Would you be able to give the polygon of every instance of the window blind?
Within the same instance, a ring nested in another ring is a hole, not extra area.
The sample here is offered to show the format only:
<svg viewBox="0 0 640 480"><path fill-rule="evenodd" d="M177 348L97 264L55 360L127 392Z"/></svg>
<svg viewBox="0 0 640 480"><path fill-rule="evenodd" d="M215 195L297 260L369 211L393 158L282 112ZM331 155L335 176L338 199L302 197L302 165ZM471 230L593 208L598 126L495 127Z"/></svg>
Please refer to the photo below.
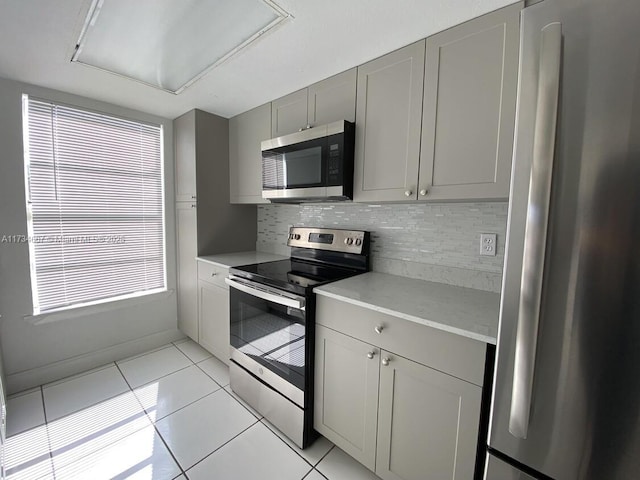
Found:
<svg viewBox="0 0 640 480"><path fill-rule="evenodd" d="M23 99L25 138L25 166L27 189L27 212L34 313L166 289L165 263L162 138L162 127L138 122L30 98L25 95Z"/></svg>

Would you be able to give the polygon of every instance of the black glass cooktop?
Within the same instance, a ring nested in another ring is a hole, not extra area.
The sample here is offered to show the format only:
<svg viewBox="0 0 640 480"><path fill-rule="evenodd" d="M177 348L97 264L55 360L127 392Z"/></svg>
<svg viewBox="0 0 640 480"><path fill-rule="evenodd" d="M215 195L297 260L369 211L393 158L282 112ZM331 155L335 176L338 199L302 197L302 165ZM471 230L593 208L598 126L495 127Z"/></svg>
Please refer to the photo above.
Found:
<svg viewBox="0 0 640 480"><path fill-rule="evenodd" d="M291 259L234 267L230 269L230 273L253 281L302 294L309 293L313 287L353 276L364 272L360 270L340 267L332 265L325 265L303 261L292 258Z"/></svg>

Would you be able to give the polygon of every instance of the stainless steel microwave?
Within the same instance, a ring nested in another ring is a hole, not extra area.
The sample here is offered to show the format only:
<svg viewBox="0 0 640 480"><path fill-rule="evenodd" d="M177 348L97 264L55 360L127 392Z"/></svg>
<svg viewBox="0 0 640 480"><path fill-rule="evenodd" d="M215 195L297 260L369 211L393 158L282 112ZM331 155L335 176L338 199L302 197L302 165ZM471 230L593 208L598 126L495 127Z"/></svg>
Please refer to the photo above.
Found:
<svg viewBox="0 0 640 480"><path fill-rule="evenodd" d="M310 128L288 135L268 140L262 141L262 197L273 202L290 202L348 200L352 198L353 190L353 178L355 127L353 123L343 120L324 125Z"/></svg>

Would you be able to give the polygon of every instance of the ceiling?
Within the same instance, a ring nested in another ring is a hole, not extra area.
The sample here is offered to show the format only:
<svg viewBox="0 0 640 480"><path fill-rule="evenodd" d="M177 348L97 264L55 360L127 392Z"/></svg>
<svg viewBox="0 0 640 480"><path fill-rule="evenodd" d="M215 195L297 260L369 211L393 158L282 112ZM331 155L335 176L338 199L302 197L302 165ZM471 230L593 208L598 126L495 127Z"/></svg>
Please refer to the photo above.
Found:
<svg viewBox="0 0 640 480"><path fill-rule="evenodd" d="M0 0L0 77L21 81L88 97L169 118L174 118L196 107L225 117L230 117L440 31L513 2L509 0L277 0L275 1L293 16L225 62L212 70L178 96L104 71L69 61L90 5L91 0ZM152 8L154 0L135 0L148 2Z"/></svg>

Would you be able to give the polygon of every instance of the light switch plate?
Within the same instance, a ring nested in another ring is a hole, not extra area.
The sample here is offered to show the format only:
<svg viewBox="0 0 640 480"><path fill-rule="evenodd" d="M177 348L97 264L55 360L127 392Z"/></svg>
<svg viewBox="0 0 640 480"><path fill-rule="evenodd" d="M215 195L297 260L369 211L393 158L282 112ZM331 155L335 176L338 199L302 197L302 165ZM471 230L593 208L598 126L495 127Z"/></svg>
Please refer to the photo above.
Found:
<svg viewBox="0 0 640 480"><path fill-rule="evenodd" d="M480 235L480 255L485 256L496 256L496 249L497 235L495 234L485 233Z"/></svg>

